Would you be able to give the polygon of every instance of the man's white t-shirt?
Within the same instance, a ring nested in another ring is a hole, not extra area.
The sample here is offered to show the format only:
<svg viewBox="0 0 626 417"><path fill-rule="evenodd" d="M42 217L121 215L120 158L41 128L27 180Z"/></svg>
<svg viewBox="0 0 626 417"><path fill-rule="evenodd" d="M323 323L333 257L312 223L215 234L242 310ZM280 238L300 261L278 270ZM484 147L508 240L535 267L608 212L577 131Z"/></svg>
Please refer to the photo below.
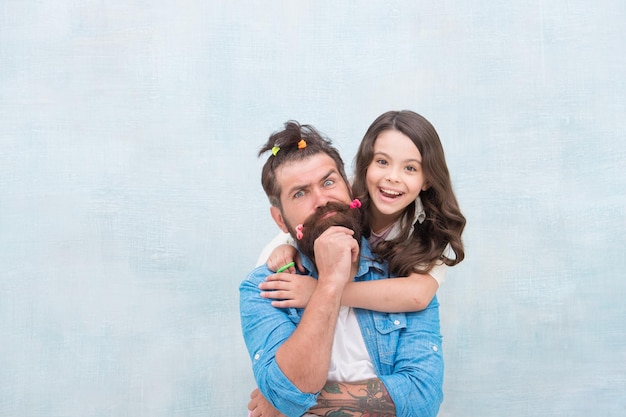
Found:
<svg viewBox="0 0 626 417"><path fill-rule="evenodd" d="M327 380L337 382L357 382L377 377L373 365L366 348L355 313L353 308L342 306L340 310L336 325L331 355L331 360ZM307 413L302 417L312 417L316 415Z"/></svg>
<svg viewBox="0 0 626 417"><path fill-rule="evenodd" d="M362 381L368 379L375 378L376 374L361 333L356 316L353 308L342 306L340 309L335 331L328 377L329 381L351 382Z"/></svg>

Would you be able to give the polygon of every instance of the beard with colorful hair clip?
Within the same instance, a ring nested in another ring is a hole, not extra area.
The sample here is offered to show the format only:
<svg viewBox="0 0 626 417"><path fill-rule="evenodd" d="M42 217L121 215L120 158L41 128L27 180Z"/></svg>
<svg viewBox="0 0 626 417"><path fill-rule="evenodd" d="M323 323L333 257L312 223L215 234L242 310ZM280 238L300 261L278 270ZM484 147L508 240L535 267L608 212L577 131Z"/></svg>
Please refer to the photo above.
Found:
<svg viewBox="0 0 626 417"><path fill-rule="evenodd" d="M342 226L354 231L354 237L360 247L361 239L361 212L358 208L348 204L335 202L329 202L326 206L320 207L310 216L306 220L303 225L298 225L296 228L297 241L298 249L310 259L314 260L314 241L326 230L332 226Z"/></svg>

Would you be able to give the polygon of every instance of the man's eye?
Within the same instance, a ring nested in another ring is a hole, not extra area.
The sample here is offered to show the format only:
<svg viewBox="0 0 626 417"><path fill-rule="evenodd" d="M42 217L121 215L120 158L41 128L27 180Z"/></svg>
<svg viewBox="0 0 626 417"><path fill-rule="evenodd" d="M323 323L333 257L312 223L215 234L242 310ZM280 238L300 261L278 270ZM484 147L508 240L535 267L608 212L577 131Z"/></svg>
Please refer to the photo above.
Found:
<svg viewBox="0 0 626 417"><path fill-rule="evenodd" d="M336 182L333 180L326 180L324 183L324 185L325 187L333 185Z"/></svg>
<svg viewBox="0 0 626 417"><path fill-rule="evenodd" d="M294 194L294 198L302 198L300 197L304 196L304 192L303 191L299 191Z"/></svg>

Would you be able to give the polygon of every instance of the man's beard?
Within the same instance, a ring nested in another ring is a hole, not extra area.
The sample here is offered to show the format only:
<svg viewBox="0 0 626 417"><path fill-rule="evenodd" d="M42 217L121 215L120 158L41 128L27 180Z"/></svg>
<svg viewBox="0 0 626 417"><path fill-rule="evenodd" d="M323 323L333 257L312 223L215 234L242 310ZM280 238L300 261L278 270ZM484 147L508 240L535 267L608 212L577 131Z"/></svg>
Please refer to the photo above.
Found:
<svg viewBox="0 0 626 417"><path fill-rule="evenodd" d="M348 204L336 202L329 202L326 206L320 207L310 216L306 220L303 225L302 232L302 238L296 241L299 250L313 261L314 257L314 241L326 230L332 226L342 226L354 231L354 236L360 247L361 239L361 212L359 208L351 209ZM294 238L298 235L297 231L289 226L289 230ZM336 212L327 218L323 218L328 212Z"/></svg>

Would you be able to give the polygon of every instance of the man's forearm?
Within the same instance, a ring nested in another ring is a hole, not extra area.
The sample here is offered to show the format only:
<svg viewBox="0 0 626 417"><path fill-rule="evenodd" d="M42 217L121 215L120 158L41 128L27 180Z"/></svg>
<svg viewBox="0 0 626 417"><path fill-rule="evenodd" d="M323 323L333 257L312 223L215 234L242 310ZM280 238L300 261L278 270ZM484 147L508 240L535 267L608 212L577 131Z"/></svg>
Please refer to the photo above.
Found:
<svg viewBox="0 0 626 417"><path fill-rule="evenodd" d="M299 323L293 333L276 351L276 363L284 375L302 392L315 394L321 390L326 382L337 319L340 308L341 297L345 286L356 274L359 247L350 230L340 226L332 226L323 232L315 241L315 259L318 272L318 282Z"/></svg>
<svg viewBox="0 0 626 417"><path fill-rule="evenodd" d="M309 413L324 416L334 415L334 413L340 412L345 416L361 416L396 417L395 406L389 394L380 379L375 378L369 380L351 383L331 382L327 382L318 398L318 404L310 409Z"/></svg>

